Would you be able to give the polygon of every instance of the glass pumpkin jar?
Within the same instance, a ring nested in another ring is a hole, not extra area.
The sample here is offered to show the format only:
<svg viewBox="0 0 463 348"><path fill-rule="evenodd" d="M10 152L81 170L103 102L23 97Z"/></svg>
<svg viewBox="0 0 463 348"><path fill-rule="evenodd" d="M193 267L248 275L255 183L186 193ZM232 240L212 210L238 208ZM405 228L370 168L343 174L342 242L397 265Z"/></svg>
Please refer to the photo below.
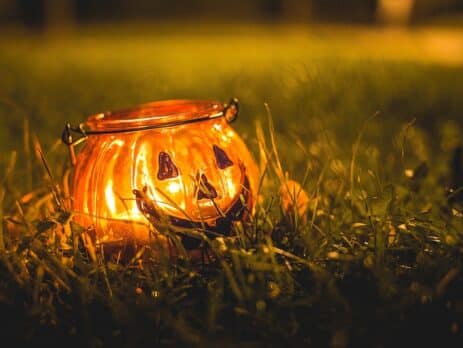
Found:
<svg viewBox="0 0 463 348"><path fill-rule="evenodd" d="M69 147L74 168L71 185L71 205L75 222L93 231L98 243L113 243L131 241L146 243L155 235L159 235L158 230L170 225L179 229L200 228L213 235L228 235L234 221L245 219L253 209L259 177L257 166L244 142L229 124L237 116L238 104L236 99L225 105L215 101L169 100L149 103L125 110L97 114L89 117L85 123L76 128L67 125L63 134L63 140ZM74 155L74 147L77 142L72 140L72 130L80 133L85 144L78 154Z"/></svg>

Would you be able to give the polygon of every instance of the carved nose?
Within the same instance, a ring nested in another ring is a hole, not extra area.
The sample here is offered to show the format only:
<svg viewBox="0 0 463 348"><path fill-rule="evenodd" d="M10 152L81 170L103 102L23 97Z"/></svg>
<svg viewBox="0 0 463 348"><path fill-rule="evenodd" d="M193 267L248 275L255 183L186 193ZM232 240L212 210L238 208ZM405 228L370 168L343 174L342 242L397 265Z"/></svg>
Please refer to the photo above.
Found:
<svg viewBox="0 0 463 348"><path fill-rule="evenodd" d="M228 156L225 151L216 145L213 145L213 150L216 160L217 165L220 169L224 169L233 165L233 163Z"/></svg>
<svg viewBox="0 0 463 348"><path fill-rule="evenodd" d="M158 157L159 167L157 178L160 180L164 180L176 177L180 174L177 168L170 157L166 152L160 152Z"/></svg>
<svg viewBox="0 0 463 348"><path fill-rule="evenodd" d="M213 185L209 183L207 178L205 174L201 174L200 177L198 173L197 179L198 185L197 196L197 200L206 199L213 199L217 197L217 192Z"/></svg>

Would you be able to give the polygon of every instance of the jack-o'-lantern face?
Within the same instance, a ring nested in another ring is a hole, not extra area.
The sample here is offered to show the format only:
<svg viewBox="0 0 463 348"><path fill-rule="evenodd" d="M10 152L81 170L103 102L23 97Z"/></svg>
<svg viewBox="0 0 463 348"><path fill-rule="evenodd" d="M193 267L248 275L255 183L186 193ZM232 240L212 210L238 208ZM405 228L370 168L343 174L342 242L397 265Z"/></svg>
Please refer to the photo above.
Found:
<svg viewBox="0 0 463 348"><path fill-rule="evenodd" d="M227 233L226 225L241 219L252 210L258 181L257 168L246 146L236 133L220 115L224 112L222 104L212 102L168 101L148 104L125 112L100 114L90 118L86 125L98 135L89 135L85 148L78 154L72 189L74 209L77 223L94 226L100 241L131 238L144 241L148 238L147 219L155 226L157 222L166 217L175 225L183 227L206 227L219 233ZM122 131L136 126L139 131Z"/></svg>
<svg viewBox="0 0 463 348"><path fill-rule="evenodd" d="M239 198L241 194L248 196L249 185L246 175L246 170L238 154L234 150L229 154L220 146L229 147L224 141L228 140L227 135L221 134L221 124L215 124L207 130L209 134L205 135L205 129L185 130L190 136L184 136L176 131L169 130L168 134L156 144L157 139L148 139L140 138L135 149L134 170L132 185L139 201L144 196L153 201L159 211L178 219L200 222L205 221L210 222L224 216Z"/></svg>

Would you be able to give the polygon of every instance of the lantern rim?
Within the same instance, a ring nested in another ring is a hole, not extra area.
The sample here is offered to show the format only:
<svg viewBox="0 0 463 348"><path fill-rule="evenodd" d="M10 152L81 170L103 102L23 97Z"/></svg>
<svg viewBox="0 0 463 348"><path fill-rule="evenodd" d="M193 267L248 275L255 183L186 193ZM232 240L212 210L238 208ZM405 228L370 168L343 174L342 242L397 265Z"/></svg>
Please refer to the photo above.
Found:
<svg viewBox="0 0 463 348"><path fill-rule="evenodd" d="M153 128L159 128L180 125L189 123L223 116L224 112L224 105L217 101L204 100L176 99L159 101L142 104L129 108L112 111L103 112L89 116L85 124L89 131L128 131L135 130L146 127Z"/></svg>

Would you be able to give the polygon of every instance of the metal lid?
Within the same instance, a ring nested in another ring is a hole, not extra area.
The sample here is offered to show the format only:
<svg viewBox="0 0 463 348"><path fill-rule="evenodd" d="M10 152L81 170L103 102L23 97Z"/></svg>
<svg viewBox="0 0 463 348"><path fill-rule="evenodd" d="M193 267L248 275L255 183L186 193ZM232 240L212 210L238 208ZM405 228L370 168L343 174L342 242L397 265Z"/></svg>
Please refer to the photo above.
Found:
<svg viewBox="0 0 463 348"><path fill-rule="evenodd" d="M132 131L148 128L158 128L179 125L223 116L224 111L224 107L223 103L214 101L182 100L167 100L165 101L158 101L140 105L135 107L116 111L110 111L93 115L89 117L85 125L90 132L109 132Z"/></svg>
<svg viewBox="0 0 463 348"><path fill-rule="evenodd" d="M170 100L153 102L122 110L101 113L90 116L86 122L74 127L69 123L66 124L62 133L62 140L64 144L68 145L72 164L76 161L74 150L74 146L86 140L88 136L106 134L131 132L148 130L152 129L176 126L223 117L229 123L233 122L237 117L239 110L239 104L237 98L231 98L229 103L225 104L215 101L181 100ZM81 137L75 140L72 133L77 133Z"/></svg>

